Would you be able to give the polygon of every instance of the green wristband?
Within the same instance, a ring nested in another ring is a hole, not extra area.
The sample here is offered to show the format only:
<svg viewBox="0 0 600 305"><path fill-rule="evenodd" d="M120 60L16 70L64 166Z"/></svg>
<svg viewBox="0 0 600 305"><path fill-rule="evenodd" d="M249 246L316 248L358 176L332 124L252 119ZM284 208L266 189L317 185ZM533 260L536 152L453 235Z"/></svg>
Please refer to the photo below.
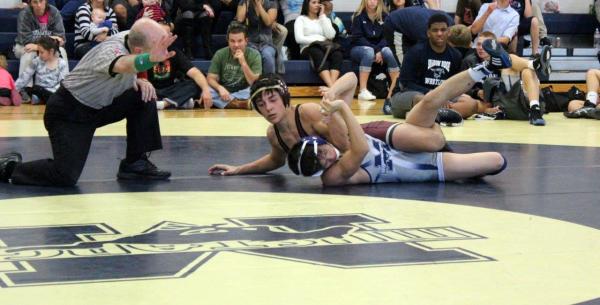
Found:
<svg viewBox="0 0 600 305"><path fill-rule="evenodd" d="M142 72L147 70L153 67L156 63L150 61L150 56L148 53L144 53L136 56L134 60L134 65L136 69L138 72Z"/></svg>

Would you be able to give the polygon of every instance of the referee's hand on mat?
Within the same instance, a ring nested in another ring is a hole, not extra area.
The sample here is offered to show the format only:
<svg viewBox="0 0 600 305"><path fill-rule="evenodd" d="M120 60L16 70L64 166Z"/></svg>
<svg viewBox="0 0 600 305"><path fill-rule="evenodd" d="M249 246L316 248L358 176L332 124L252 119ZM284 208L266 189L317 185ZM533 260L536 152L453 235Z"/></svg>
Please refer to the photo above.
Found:
<svg viewBox="0 0 600 305"><path fill-rule="evenodd" d="M152 48L149 53L150 57L149 56L150 61L155 63L162 62L174 56L176 52L174 51L169 51L168 48L177 38L177 35L168 34L162 37Z"/></svg>

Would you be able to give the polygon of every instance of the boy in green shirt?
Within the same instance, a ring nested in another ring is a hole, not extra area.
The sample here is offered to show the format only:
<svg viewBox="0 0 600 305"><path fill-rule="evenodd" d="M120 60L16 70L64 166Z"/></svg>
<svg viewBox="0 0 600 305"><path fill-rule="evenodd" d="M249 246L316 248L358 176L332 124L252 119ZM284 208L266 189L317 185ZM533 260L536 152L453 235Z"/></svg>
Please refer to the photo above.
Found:
<svg viewBox="0 0 600 305"><path fill-rule="evenodd" d="M210 87L214 106L220 108L247 109L251 109L249 100L250 96L250 87L254 81L258 78L262 71L261 57L259 52L251 48L247 48L248 40L245 25L233 22L229 27L227 34L228 46L217 51L212 59L207 78Z"/></svg>

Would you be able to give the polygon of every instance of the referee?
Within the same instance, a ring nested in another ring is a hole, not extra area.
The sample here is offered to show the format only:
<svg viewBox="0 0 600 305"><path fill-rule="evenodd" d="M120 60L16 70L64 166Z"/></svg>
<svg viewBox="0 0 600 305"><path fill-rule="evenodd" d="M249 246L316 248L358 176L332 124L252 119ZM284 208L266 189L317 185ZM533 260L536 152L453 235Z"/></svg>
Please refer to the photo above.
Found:
<svg viewBox="0 0 600 305"><path fill-rule="evenodd" d="M154 87L147 80L137 79L136 73L150 69L156 64L172 57L176 53L166 50L177 38L167 33L156 21L146 18L137 21L128 32L122 32L101 43L86 54L75 68L64 80L61 87L51 97L47 103L44 119L44 123L50 138L54 159L44 159L21 164L21 156L18 152L0 156L0 180L16 184L51 186L72 186L77 183L86 161L95 130L100 127L126 119L127 144L126 157L120 164L117 176L120 179L164 180L170 178L171 172L160 170L147 159L148 152L162 148L160 129L155 103L156 95Z"/></svg>

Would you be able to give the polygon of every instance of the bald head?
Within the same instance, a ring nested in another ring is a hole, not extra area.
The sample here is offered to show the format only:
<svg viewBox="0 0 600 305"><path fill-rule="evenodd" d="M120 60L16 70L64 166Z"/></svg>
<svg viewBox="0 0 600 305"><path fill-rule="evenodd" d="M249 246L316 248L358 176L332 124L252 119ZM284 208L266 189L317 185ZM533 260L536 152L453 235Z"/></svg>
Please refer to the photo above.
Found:
<svg viewBox="0 0 600 305"><path fill-rule="evenodd" d="M164 27L163 27L155 21L149 18L141 18L134 23L128 35L128 42L131 48L139 48L143 51L147 51L163 37L168 35L168 34Z"/></svg>

